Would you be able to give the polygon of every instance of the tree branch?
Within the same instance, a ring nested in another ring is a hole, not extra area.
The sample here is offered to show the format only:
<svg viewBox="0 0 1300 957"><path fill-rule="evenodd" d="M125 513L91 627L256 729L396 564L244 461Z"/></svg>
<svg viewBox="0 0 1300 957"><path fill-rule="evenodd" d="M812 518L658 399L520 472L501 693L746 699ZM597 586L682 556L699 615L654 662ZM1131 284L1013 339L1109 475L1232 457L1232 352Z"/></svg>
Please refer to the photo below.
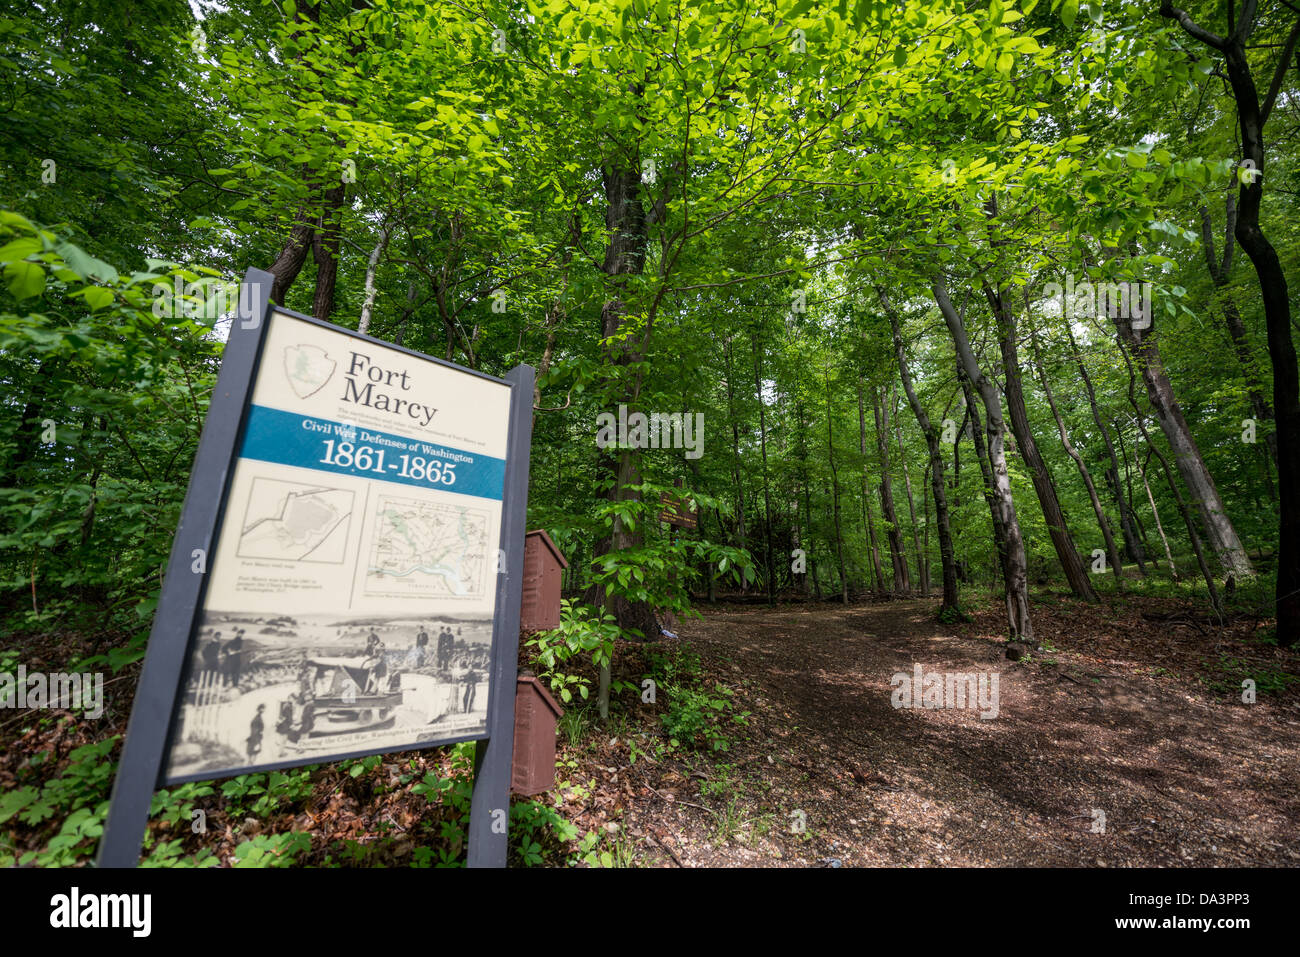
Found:
<svg viewBox="0 0 1300 957"><path fill-rule="evenodd" d="M1278 96L1292 56L1300 39L1300 17L1294 24L1285 42L1283 51L1276 68L1261 109L1260 123L1261 127L1265 124Z"/></svg>
<svg viewBox="0 0 1300 957"><path fill-rule="evenodd" d="M1159 11L1162 17L1174 20L1179 23L1188 34L1215 49L1222 51L1228 43L1225 39L1199 26L1186 11L1173 6L1171 0L1162 0Z"/></svg>

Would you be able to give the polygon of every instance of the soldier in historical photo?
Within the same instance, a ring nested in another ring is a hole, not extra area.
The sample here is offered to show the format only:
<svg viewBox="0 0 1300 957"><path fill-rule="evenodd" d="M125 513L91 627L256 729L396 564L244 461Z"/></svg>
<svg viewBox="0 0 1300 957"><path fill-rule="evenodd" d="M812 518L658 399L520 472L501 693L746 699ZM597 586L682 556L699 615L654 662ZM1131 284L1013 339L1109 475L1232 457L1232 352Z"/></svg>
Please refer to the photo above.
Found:
<svg viewBox="0 0 1300 957"><path fill-rule="evenodd" d="M384 687L387 675L386 652L385 645L373 631L367 644L363 666L366 670L364 693L369 694L374 694Z"/></svg>
<svg viewBox="0 0 1300 957"><path fill-rule="evenodd" d="M443 626L439 633L437 644L437 669L444 670L449 668L453 639L449 626Z"/></svg>
<svg viewBox="0 0 1300 957"><path fill-rule="evenodd" d="M477 685L480 679L478 672L474 667L470 667L464 676L465 688L462 711L468 714L473 708L476 695Z"/></svg>
<svg viewBox="0 0 1300 957"><path fill-rule="evenodd" d="M238 687L242 670L242 661L244 640L243 639L244 629L238 627L233 638L222 647L219 655L224 683L232 687Z"/></svg>
<svg viewBox="0 0 1300 957"><path fill-rule="evenodd" d="M250 724L249 735L246 742L248 759L250 764L255 764L258 756L261 752L264 730L263 712L265 711L265 704L259 704L255 714Z"/></svg>
<svg viewBox="0 0 1300 957"><path fill-rule="evenodd" d="M408 654L406 662L407 667L417 669L423 667L428 656L429 637L426 628L421 625L414 644Z"/></svg>
<svg viewBox="0 0 1300 957"><path fill-rule="evenodd" d="M200 652L200 656L203 666L203 670L210 672L218 672L220 665L220 647L221 631L216 631L211 640L204 643Z"/></svg>

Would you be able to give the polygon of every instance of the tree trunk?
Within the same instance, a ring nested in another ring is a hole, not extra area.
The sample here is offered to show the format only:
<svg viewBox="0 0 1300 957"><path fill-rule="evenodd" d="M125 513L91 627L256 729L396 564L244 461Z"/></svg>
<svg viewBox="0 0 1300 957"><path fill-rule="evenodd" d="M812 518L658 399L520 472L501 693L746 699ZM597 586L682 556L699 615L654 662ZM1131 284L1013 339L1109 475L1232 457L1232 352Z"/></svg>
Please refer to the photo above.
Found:
<svg viewBox="0 0 1300 957"><path fill-rule="evenodd" d="M1170 571L1171 578L1175 583L1180 580L1170 547L1160 519L1157 506L1147 478L1145 466L1138 464L1142 480L1153 515L1159 537L1162 543Z"/></svg>
<svg viewBox="0 0 1300 957"><path fill-rule="evenodd" d="M971 428L972 441L981 473L984 492L983 496L990 510L993 535L997 558L997 565L1004 584L1009 580L1007 565L1008 548L1006 532L998 502L998 494L991 462L985 440L985 433L973 388L958 356L957 363L957 376L965 397Z"/></svg>
<svg viewBox="0 0 1300 957"><path fill-rule="evenodd" d="M984 282L983 290L997 321L1005 381L1005 396L1012 428L1023 460L1028 468L1054 548L1072 593L1082 600L1093 602L1097 597L1072 539L1049 471L1040 453L1028 419L1022 390L1017 338L1018 334L1015 314L1006 301L1000 288L996 289Z"/></svg>
<svg viewBox="0 0 1300 957"><path fill-rule="evenodd" d="M808 475L807 464L808 453L807 449L805 425L800 401L796 399L796 415L799 433L799 454L800 472L805 512L804 526L807 539L806 544L801 538L801 545L804 549L807 568L804 580L806 596L810 596L815 589L817 600L821 598L820 586L816 572L816 564L813 556L810 484Z"/></svg>
<svg viewBox="0 0 1300 957"><path fill-rule="evenodd" d="M381 230L380 236L369 258L365 279L363 302L357 332L368 335L373 309L377 295L377 287L376 282L378 265L389 239L390 227L386 223Z"/></svg>
<svg viewBox="0 0 1300 957"><path fill-rule="evenodd" d="M834 456L832 420L832 401L829 378L829 365L824 371L824 377L827 411L828 459L831 475L833 514L837 563L840 578L842 602L846 605L849 601L849 591L845 569L842 540L841 517L837 469Z"/></svg>
<svg viewBox="0 0 1300 957"><path fill-rule="evenodd" d="M727 340L724 345L724 354L729 418L731 422L733 443L732 477L736 496L736 517L738 532L738 548L745 549L747 545L742 475L739 451L739 424L734 402L731 342Z"/></svg>
<svg viewBox="0 0 1300 957"><path fill-rule="evenodd" d="M958 358L971 384L978 393L985 410L988 426L989 453L994 489L994 505L999 513L1006 537L1006 556L1004 565L1010 633L1013 640L1033 641L1033 631L1029 608L1026 556L1023 539L1011 491L1005 453L1006 424L1003 417L997 388L979 367L962 319L952 304L942 278L936 278L932 287L934 296L951 334Z"/></svg>
<svg viewBox="0 0 1300 957"><path fill-rule="evenodd" d="M298 209L287 241L268 270L274 276L270 297L271 301L283 305L287 292L301 270L311 245L318 218L312 216L309 207L304 206Z"/></svg>
<svg viewBox="0 0 1300 957"><path fill-rule="evenodd" d="M1092 417L1105 445L1110 464L1104 475L1120 516L1121 531L1125 547L1125 554L1130 561L1136 562L1142 575L1146 576L1145 563L1146 555L1138 530L1131 501L1131 487L1127 497L1121 482L1119 462L1116 455L1110 432L1103 420L1097 403L1095 391L1067 319L1064 325L1075 363L1084 386Z"/></svg>
<svg viewBox="0 0 1300 957"><path fill-rule="evenodd" d="M1129 464L1128 452L1124 442L1123 430L1116 419L1111 420L1111 430L1119 447L1120 454L1124 465L1124 478L1130 506L1134 498L1132 483L1132 475L1133 469ZM1140 539L1147 554L1151 552L1149 537L1144 525L1136 508L1132 508L1130 515ZM1153 563L1158 567L1158 560L1152 559Z"/></svg>
<svg viewBox="0 0 1300 957"><path fill-rule="evenodd" d="M896 409L893 414L895 438L898 445L900 462L909 511L910 526L915 558L917 565L917 580L922 594L928 598L929 592L928 581L924 570L922 549L918 531L918 525L905 447L903 441L901 424ZM891 395L891 405L895 405L893 395Z"/></svg>
<svg viewBox="0 0 1300 957"><path fill-rule="evenodd" d="M1031 348L1047 402L1057 426L1059 436L1064 449L1074 462L1086 487L1098 526L1103 538L1107 559L1110 563L1118 589L1123 589L1123 576L1122 559L1118 553L1109 520L1100 502L1090 473L1082 457L1071 442L1064 422L1059 412L1051 389L1050 382L1040 349L1036 330L1030 329Z"/></svg>
<svg viewBox="0 0 1300 957"><path fill-rule="evenodd" d="M1202 516L1212 546L1224 569L1240 577L1253 575L1252 566L1228 517L1214 481L1205 464L1161 363L1153 315L1150 320L1151 326L1140 335L1128 319L1115 317L1122 349L1125 343L1138 363L1152 408L1174 453L1177 467Z"/></svg>
<svg viewBox="0 0 1300 957"><path fill-rule="evenodd" d="M926 440L929 453L931 491L935 503L937 532L940 553L943 594L938 614L943 617L960 613L956 565L944 479L944 469L938 434L916 392L910 374L899 321L883 290L877 289L879 298L890 323L893 342L901 380L908 403Z"/></svg>
<svg viewBox="0 0 1300 957"><path fill-rule="evenodd" d="M313 317L328 321L333 313L338 267L338 256L341 243L341 220L346 190L346 184L340 184L324 191L324 204L319 227L313 240L313 257L317 267L317 278L313 301Z"/></svg>
<svg viewBox="0 0 1300 957"><path fill-rule="evenodd" d="M1280 646L1288 647L1300 641L1300 496L1300 370L1292 338L1290 302L1286 277L1277 253L1259 226L1265 167L1264 126L1276 101L1300 36L1300 19L1295 22L1286 39L1270 88L1261 104L1247 55L1247 41L1254 28L1259 5L1253 0L1246 0L1229 35L1221 39L1197 25L1185 11L1175 8L1170 0L1161 0L1160 15L1178 21L1187 33L1222 53L1236 104L1243 159L1251 162L1254 172L1240 183L1235 237L1254 265L1259 280L1264 307L1274 385L1273 406L1276 419L1279 498L1279 529L1276 573L1277 635ZM1234 567L1249 575L1251 568L1244 552L1224 543ZM1224 529L1216 515L1211 537L1217 552Z"/></svg>
<svg viewBox="0 0 1300 957"><path fill-rule="evenodd" d="M771 499L769 488L765 407L762 392L760 352L756 334L752 341L753 350L756 396L759 406L761 452L762 456L763 486L765 509L767 587L769 606L775 606L776 571L773 552Z"/></svg>
<svg viewBox="0 0 1300 957"><path fill-rule="evenodd" d="M880 467L880 494L883 518L893 571L893 594L898 595L909 595L911 590L908 570L892 494L890 459L888 440L889 431L888 408L883 410L879 391L873 391L873 397L877 447Z"/></svg>
<svg viewBox="0 0 1300 957"><path fill-rule="evenodd" d="M1226 220L1223 255L1221 261L1215 255L1212 219L1207 206L1200 206L1203 249L1209 273L1217 294L1228 334L1248 389L1248 395L1253 414L1265 433L1265 447L1273 463L1277 462L1277 440L1272 407L1261 391L1260 381L1244 323L1229 289L1229 278L1236 241L1234 236L1236 217L1235 198L1229 193L1225 199ZM1275 497L1276 492L1266 463L1265 469L1271 496Z"/></svg>
<svg viewBox="0 0 1300 957"><path fill-rule="evenodd" d="M877 539L870 507L870 494L867 467L867 454L864 399L863 398L863 379L858 377L857 392L859 415L859 429L860 451L863 460L862 469L862 509L864 526L869 544L870 559L875 591L882 596L886 592Z"/></svg>
<svg viewBox="0 0 1300 957"><path fill-rule="evenodd" d="M603 170L608 238L602 270L609 279L607 296L601 311L601 337L607 344L607 359L619 401L634 404L637 398L634 380L626 369L642 360L634 337L620 336L626 315L627 276L640 274L644 268L648 235L645 211L640 198L640 165L634 156L625 163L617 161ZM620 448L612 454L605 453L606 467L613 475L609 497L615 501L640 501L640 493L633 486L639 483L638 449ZM599 603L613 614L621 630L639 632L648 638L658 638L653 610L643 602L633 602L619 596L610 596L600 588ZM595 558L637 546L641 540L641 524L632 530L616 515L610 537L597 546ZM602 720L608 717L609 665L601 669L598 708Z"/></svg>
<svg viewBox="0 0 1300 957"><path fill-rule="evenodd" d="M1222 621L1224 612L1217 590L1214 577L1206 560L1192 512L1182 496L1166 459L1151 441L1143 420L1144 416L1136 398L1136 378L1128 355L1121 349L1129 375L1128 400L1134 411L1136 424L1150 452L1156 456L1160 463L1176 505L1185 523L1197 562L1207 586L1212 605Z"/></svg>

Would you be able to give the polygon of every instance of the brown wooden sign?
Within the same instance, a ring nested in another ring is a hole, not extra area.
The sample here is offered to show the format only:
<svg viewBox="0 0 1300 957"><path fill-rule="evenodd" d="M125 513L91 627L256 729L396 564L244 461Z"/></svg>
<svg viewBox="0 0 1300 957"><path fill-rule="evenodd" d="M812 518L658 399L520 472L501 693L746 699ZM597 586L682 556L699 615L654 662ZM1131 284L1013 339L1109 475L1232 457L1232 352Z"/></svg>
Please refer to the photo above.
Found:
<svg viewBox="0 0 1300 957"><path fill-rule="evenodd" d="M520 627L526 632L554 629L560 625L562 572L569 564L544 529L527 532L526 538Z"/></svg>
<svg viewBox="0 0 1300 957"><path fill-rule="evenodd" d="M514 748L512 767L512 791L518 795L531 796L545 792L554 786L556 755L556 734L557 720L565 713L538 679L529 672L525 672L517 677Z"/></svg>
<svg viewBox="0 0 1300 957"><path fill-rule="evenodd" d="M661 505L666 507L659 513L659 520L680 528L689 529L696 529L698 522L696 514L691 510L688 502L685 497L665 492L661 494ZM680 479L677 484L680 489L682 483Z"/></svg>

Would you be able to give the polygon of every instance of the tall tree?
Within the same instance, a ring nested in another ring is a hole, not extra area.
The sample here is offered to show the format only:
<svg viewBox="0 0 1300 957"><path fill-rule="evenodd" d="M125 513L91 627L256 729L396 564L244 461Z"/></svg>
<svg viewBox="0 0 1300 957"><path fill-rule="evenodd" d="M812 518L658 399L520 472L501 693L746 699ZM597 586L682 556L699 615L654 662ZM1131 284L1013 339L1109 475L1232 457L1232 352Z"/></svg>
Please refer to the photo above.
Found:
<svg viewBox="0 0 1300 957"><path fill-rule="evenodd" d="M1028 419L1022 388L1018 341L1018 327L1015 311L1004 295L1003 290L984 282L983 289L997 322L1007 407L1020 454L1028 468L1054 548L1072 592L1075 596L1087 601L1096 601L1096 595L1071 536L1051 474L1040 453Z"/></svg>
<svg viewBox="0 0 1300 957"><path fill-rule="evenodd" d="M906 350L898 317L883 289L877 287L877 294L890 326L900 377L908 403L925 438L929 452L931 491L935 503L937 532L940 552L942 581L942 596L938 614L945 619L961 613L958 589L957 572L945 486L944 466L940 448L939 435L917 393L909 370Z"/></svg>
<svg viewBox="0 0 1300 957"><path fill-rule="evenodd" d="M996 386L980 367L969 340L964 321L951 302L945 281L941 277L935 279L932 286L933 295L948 328L963 370L984 407L987 424L988 450L993 476L993 502L1006 539L1004 570L1009 629L1013 640L1031 641L1034 635L1029 609L1027 559L1019 521L1011 490L1005 451L1007 427L1001 411L1001 400Z"/></svg>
<svg viewBox="0 0 1300 957"><path fill-rule="evenodd" d="M1237 16L1226 35L1217 35L1168 0L1161 0L1160 15L1176 21L1188 35L1221 54L1235 101L1243 164L1249 162L1241 179L1234 235L1254 265L1262 293L1274 384L1273 404L1278 438L1279 529L1276 577L1277 631L1279 644L1290 647L1300 641L1300 372L1291 330L1291 310L1286 274L1276 251L1264 232L1260 221L1266 166L1264 127L1276 103L1300 37L1300 16L1296 16L1283 41L1271 82L1261 100L1248 55L1247 43L1257 27L1258 0L1243 0L1238 11L1230 4L1228 17ZM1252 569L1243 552L1224 541L1218 514L1207 517L1216 550L1232 571L1248 575Z"/></svg>

